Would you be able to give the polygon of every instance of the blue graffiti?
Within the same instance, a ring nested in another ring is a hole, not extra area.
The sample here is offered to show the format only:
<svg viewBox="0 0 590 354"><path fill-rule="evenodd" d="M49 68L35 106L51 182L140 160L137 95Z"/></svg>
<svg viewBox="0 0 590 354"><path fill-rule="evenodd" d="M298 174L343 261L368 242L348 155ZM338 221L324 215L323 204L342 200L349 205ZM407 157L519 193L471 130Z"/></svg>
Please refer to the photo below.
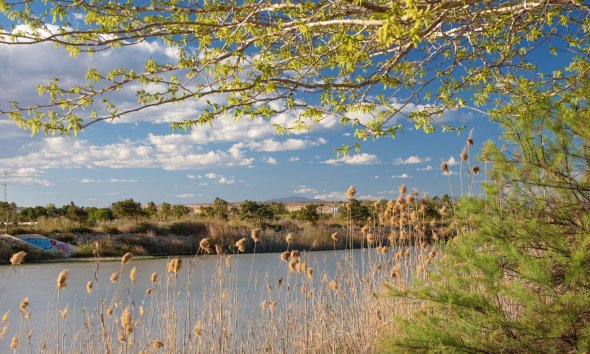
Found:
<svg viewBox="0 0 590 354"><path fill-rule="evenodd" d="M43 249L48 250L52 249L55 244L54 240L47 239L33 238L29 238L27 239L23 239L23 241L27 242L33 245Z"/></svg>
<svg viewBox="0 0 590 354"><path fill-rule="evenodd" d="M63 253L68 253L71 251L71 247L66 244L59 244L54 240L51 239L33 238L22 239L24 241L42 249L47 250L57 249L59 251Z"/></svg>

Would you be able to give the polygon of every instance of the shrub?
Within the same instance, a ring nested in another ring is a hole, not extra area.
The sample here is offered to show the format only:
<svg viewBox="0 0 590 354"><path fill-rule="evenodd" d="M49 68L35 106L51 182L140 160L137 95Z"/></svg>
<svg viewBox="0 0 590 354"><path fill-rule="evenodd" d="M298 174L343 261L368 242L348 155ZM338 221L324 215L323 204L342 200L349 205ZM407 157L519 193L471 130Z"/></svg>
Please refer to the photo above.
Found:
<svg viewBox="0 0 590 354"><path fill-rule="evenodd" d="M417 351L501 353L550 352L559 353L588 351L590 347L590 196L590 184L586 178L590 172L590 115L587 96L582 103L552 105L544 101L514 106L500 121L505 127L508 150L498 149L492 144L487 144L482 158L493 163L491 182L486 186L487 200L466 198L459 203L457 211L461 234L447 243L439 262L434 265L430 280L405 291L393 291L394 295L425 301L423 309L401 323L402 336L388 340L390 350L400 352Z"/></svg>

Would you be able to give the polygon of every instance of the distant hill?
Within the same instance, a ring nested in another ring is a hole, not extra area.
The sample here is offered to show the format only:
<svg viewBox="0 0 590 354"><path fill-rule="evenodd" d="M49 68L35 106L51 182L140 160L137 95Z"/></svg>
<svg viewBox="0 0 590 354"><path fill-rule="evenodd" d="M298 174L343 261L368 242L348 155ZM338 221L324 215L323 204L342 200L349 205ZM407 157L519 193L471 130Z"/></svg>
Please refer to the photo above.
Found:
<svg viewBox="0 0 590 354"><path fill-rule="evenodd" d="M267 202L274 202L293 203L314 202L323 202L322 200L306 198L307 197L295 196L288 196L290 197L279 198L267 200Z"/></svg>

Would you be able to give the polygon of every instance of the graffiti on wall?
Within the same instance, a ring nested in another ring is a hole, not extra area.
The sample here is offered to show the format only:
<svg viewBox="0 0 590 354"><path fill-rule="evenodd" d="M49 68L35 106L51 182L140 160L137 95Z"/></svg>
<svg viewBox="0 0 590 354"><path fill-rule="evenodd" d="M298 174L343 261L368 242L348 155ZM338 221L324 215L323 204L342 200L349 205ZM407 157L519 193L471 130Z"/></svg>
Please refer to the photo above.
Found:
<svg viewBox="0 0 590 354"><path fill-rule="evenodd" d="M64 255L68 255L72 253L76 250L75 246L70 245L66 243L61 242L39 235L34 235L17 235L16 237L23 241L28 243L39 248L50 251L57 251L63 253Z"/></svg>

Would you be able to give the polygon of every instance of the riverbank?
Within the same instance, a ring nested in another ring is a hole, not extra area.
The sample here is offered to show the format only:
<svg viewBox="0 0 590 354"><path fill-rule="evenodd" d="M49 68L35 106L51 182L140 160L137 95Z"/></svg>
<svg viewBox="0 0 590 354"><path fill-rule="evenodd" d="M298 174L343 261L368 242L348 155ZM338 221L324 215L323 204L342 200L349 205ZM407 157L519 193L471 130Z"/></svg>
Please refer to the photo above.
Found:
<svg viewBox="0 0 590 354"><path fill-rule="evenodd" d="M56 252L48 252L21 242L17 242L5 239L0 246L0 264L7 263L12 254L21 251L27 252L26 262L37 263L47 262L94 261L98 259L102 261L117 260L124 254L130 252L137 257L154 258L212 253L252 253L281 252L293 249L311 251L360 247L364 239L360 230L349 230L356 234L345 243L345 237L350 231L339 225L310 224L301 226L293 224L257 230L259 241L253 241L251 228L244 225L192 222L183 222L182 228L174 226L178 234L167 233L155 232L153 228L148 228L140 233L102 233L98 232L82 233L51 233L44 235L48 238L76 246L76 252L67 258ZM246 239L241 244L242 249L238 250L237 241Z"/></svg>

